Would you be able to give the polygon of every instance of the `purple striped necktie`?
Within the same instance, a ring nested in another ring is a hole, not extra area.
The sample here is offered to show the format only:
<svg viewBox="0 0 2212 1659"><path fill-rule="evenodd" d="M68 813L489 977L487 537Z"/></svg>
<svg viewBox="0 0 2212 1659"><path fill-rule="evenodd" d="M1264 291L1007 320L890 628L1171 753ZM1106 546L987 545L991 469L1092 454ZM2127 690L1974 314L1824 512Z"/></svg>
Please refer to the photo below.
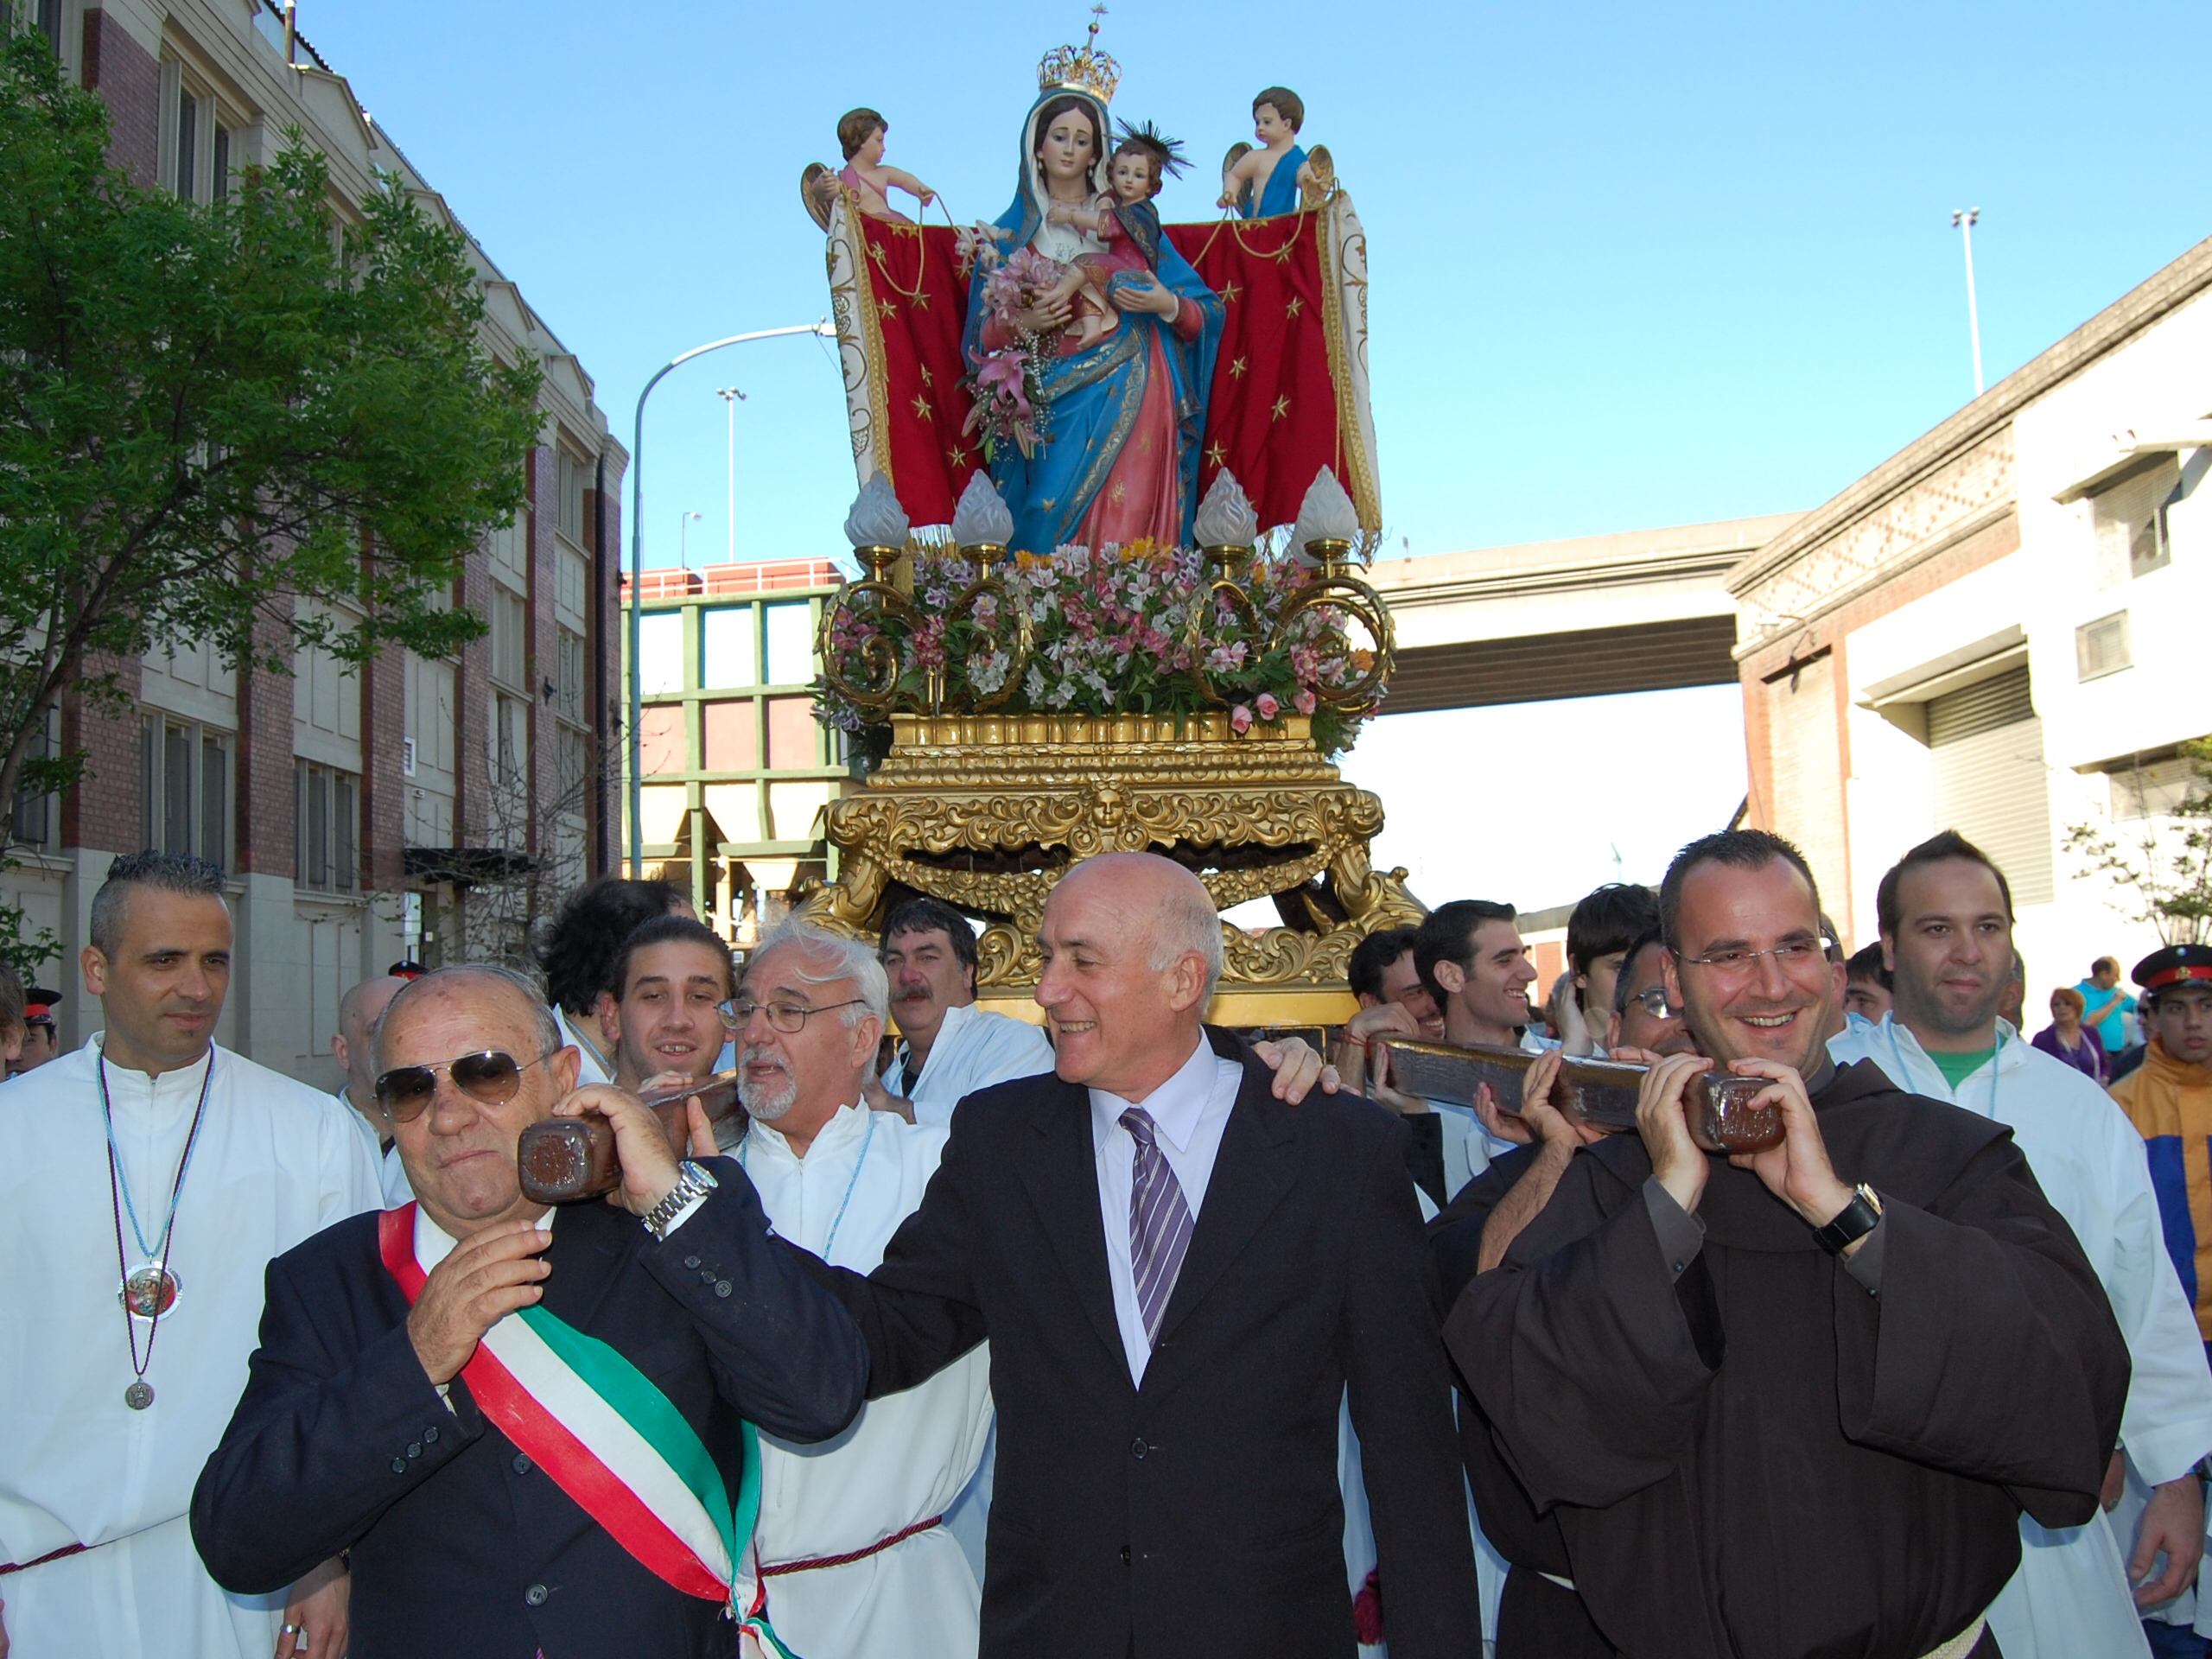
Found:
<svg viewBox="0 0 2212 1659"><path fill-rule="evenodd" d="M1130 1210L1131 1255L1135 1293L1149 1343L1156 1344L1163 1316L1187 1250L1194 1223L1179 1183L1158 1144L1154 1121L1141 1108L1130 1108L1118 1120L1135 1141Z"/></svg>

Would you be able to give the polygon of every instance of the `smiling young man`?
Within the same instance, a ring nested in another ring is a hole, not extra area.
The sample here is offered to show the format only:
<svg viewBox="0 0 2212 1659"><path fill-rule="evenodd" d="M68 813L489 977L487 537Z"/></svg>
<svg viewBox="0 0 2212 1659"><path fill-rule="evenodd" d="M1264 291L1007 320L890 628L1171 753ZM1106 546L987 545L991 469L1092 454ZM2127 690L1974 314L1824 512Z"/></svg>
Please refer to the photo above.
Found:
<svg viewBox="0 0 2212 1659"><path fill-rule="evenodd" d="M2117 1535L2103 1512L2076 1527L2053 1530L2024 1516L2023 1567L1988 1611L2006 1659L2053 1659L2137 1649L2137 1608L2166 1601L2191 1583L2202 1550L2203 1502L2193 1466L2212 1446L2212 1382L2179 1281L2164 1248L2160 1213L2138 1135L2092 1079L2031 1046L1998 1012L2017 962L2009 884L1987 855L1952 830L1913 847L1880 880L1876 900L1885 963L1891 975L1893 1009L1876 1024L1854 1023L1827 1045L1839 1065L1866 1059L1913 1093L1950 1103L2009 1127L2042 1187L2092 1262L2128 1345L2132 1370L2120 1440L2105 1491L2107 1509L2120 1498L2125 1464L2151 1496L2140 1523Z"/></svg>
<svg viewBox="0 0 2212 1659"><path fill-rule="evenodd" d="M880 1080L870 1068L868 1103L923 1125L944 1126L962 1098L991 1084L1052 1071L1054 1055L1041 1029L1029 1022L976 1007L977 958L975 932L965 917L941 900L925 896L905 901L891 912L882 931L880 959L890 986L890 1012L901 1038L888 1071Z"/></svg>
<svg viewBox="0 0 2212 1659"><path fill-rule="evenodd" d="M1446 1042L1541 1050L1559 1045L1535 1035L1527 994L1537 974L1517 929L1516 913L1511 905L1485 900L1453 900L1440 906L1418 925L1412 952L1419 979L1440 1012ZM1432 1099L1427 1103L1441 1122L1445 1193L1448 1200L1516 1143L1512 1133L1501 1133L1496 1111L1454 1100Z"/></svg>
<svg viewBox="0 0 2212 1659"><path fill-rule="evenodd" d="M679 1160L656 1118L636 1097L607 1084L575 1089L578 1060L533 984L504 968L459 965L425 974L397 995L375 1028L378 1084L417 1202L329 1229L275 1262L251 1379L193 1497L193 1535L213 1574L251 1594L340 1549L350 1552L353 1658L474 1659L490 1654L731 1659L741 1638L727 1610L753 1611L749 1519L733 1512L747 1476L751 1423L806 1441L835 1435L858 1408L867 1361L849 1319L775 1248L752 1185L729 1160ZM599 1113L615 1135L621 1183L607 1198L548 1211L527 1198L518 1180L517 1140L532 1121ZM696 1102L690 1112L692 1148L712 1145Z"/></svg>
<svg viewBox="0 0 2212 1659"><path fill-rule="evenodd" d="M652 918L630 933L613 960L611 982L615 994L605 1025L614 1033L614 1084L634 1094L647 1086L710 1077L730 1034L721 1012L734 991L729 946L712 930L692 918L671 913Z"/></svg>
<svg viewBox="0 0 2212 1659"><path fill-rule="evenodd" d="M1433 1290L1398 1120L1363 1100L1316 1094L1294 1107L1274 1098L1275 1078L1242 1041L1202 1022L1222 965L1223 927L1204 883L1165 857L1123 853L1084 861L1058 881L1041 917L1039 1001L1056 1034L1056 1074L1000 1084L963 1102L928 1192L869 1276L829 1274L869 1339L872 1397L911 1387L987 1339L1001 1423L980 1649L986 1659L1162 1659L1185 1654L1351 1659L1356 1641L1346 1583L1338 1459L1339 1410L1348 1389L1388 1595L1389 1645L1399 1659L1467 1659L1480 1648L1473 1571Z"/></svg>
<svg viewBox="0 0 2212 1659"><path fill-rule="evenodd" d="M2093 1514L2126 1392L2127 1353L2090 1266L2001 1125L1898 1090L1872 1065L1833 1066L1824 1046L1838 1019L1840 972L1823 954L1816 884L1796 848L1763 830L1708 836L1677 855L1660 890L1669 985L1702 1053L1664 1058L1646 1076L1635 1135L1610 1135L1572 1159L1551 1201L1491 1270L1464 1288L1445 1330L1448 1345L1529 1499L1558 1516L1579 1592L1606 1641L1631 1655L1997 1653L1983 1614L2019 1563L2021 1507L2050 1526L2079 1525ZM1778 1114L1783 1140L1759 1153L1709 1156L1692 1140L1685 1086L1715 1065L1766 1081L1758 1098Z"/></svg>
<svg viewBox="0 0 2212 1659"><path fill-rule="evenodd" d="M10 1350L0 1424L0 1626L16 1658L159 1652L185 1659L257 1659L344 1650L345 1585L317 1569L334 1548L260 1588L295 1593L228 1596L201 1566L186 1521L193 1484L245 1382L269 1262L333 1222L380 1205L377 1170L365 1141L332 1096L250 1062L213 1041L230 981L233 938L222 871L200 861L149 851L116 859L93 900L80 967L86 994L100 1000L105 1028L81 1048L8 1084L0 1113L0 1343Z"/></svg>

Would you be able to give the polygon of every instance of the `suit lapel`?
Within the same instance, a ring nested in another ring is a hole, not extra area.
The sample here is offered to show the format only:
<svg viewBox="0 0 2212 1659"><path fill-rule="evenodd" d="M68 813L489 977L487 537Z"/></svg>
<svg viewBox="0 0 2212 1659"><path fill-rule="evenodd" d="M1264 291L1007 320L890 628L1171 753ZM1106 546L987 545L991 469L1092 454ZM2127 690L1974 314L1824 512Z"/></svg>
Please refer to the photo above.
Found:
<svg viewBox="0 0 2212 1659"><path fill-rule="evenodd" d="M560 1213L554 1226L555 1239L546 1255L553 1268L546 1281L547 1310L578 1330L588 1330L594 1314L617 1281L625 1259L623 1225L638 1226L627 1213L596 1201L570 1205Z"/></svg>
<svg viewBox="0 0 2212 1659"><path fill-rule="evenodd" d="M1222 1139L1185 1257L1161 1323L1159 1338L1165 1340L1200 1302L1289 1191L1294 1178L1297 1138L1292 1109L1272 1099L1270 1074L1237 1045L1224 1058L1243 1058L1245 1077Z"/></svg>
<svg viewBox="0 0 2212 1659"><path fill-rule="evenodd" d="M1113 1357L1114 1368L1126 1382L1129 1375L1109 1281L1087 1090L1056 1080L1052 1091L1029 1118L1016 1163L1045 1231L1072 1285L1077 1300Z"/></svg>

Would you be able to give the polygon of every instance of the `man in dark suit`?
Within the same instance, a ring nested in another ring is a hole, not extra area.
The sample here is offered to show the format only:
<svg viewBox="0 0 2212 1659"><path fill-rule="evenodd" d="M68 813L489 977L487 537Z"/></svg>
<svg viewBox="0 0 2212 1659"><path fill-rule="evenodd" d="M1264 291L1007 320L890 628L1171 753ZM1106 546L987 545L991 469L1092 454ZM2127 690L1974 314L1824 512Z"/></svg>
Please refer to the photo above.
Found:
<svg viewBox="0 0 2212 1659"><path fill-rule="evenodd" d="M245 1395L194 1496L192 1533L213 1578L240 1593L280 1588L319 1560L351 1550L351 1656L734 1656L739 1638L711 1573L742 1574L747 1536L721 1537L743 1472L744 1420L802 1442L835 1435L858 1410L868 1360L851 1319L771 1243L757 1197L734 1163L677 1163L655 1117L636 1098L605 1085L572 1091L579 1063L528 982L501 969L470 967L435 971L401 989L377 1027L378 1086L419 1206L334 1225L270 1264L261 1337ZM611 1198L543 1213L519 1191L516 1139L530 1122L592 1109L605 1114L615 1133L624 1179ZM597 1401L637 1432L631 1441L575 1399L613 1377ZM693 1146L714 1144L695 1101ZM636 1456L639 1441L665 1454L664 1470Z"/></svg>
<svg viewBox="0 0 2212 1659"><path fill-rule="evenodd" d="M1363 1099L1319 1095L1294 1108L1272 1098L1269 1073L1238 1040L1200 1024L1222 963L1222 928L1205 887L1179 865L1147 854L1088 860L1060 880L1044 912L1039 1001L1055 1034L1056 1074L1012 1081L966 1097L928 1193L867 1279L806 1262L845 1299L868 1340L872 1396L908 1388L988 1337L1000 1438L981 1621L985 1659L1350 1656L1356 1643L1343 1560L1337 1424L1346 1388L1362 1449L1393 1659L1475 1655L1480 1638L1476 1581L1432 1275L1396 1119Z"/></svg>

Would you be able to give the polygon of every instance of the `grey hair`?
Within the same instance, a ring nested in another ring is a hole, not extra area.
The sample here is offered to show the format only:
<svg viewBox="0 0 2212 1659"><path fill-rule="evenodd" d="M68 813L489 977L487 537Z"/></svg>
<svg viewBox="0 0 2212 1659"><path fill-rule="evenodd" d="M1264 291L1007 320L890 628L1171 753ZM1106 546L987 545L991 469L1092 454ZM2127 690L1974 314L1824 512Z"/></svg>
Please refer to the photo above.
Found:
<svg viewBox="0 0 2212 1659"><path fill-rule="evenodd" d="M391 999L372 1027L369 1039L378 1069L384 1068L383 1040L395 1012L411 1001L424 988L453 984L464 978L489 981L513 991L533 1018L539 1055L566 1046L560 1027L538 986L525 976L512 969L494 963L460 963L442 967L408 982Z"/></svg>
<svg viewBox="0 0 2212 1659"><path fill-rule="evenodd" d="M219 866L196 857L149 849L115 858L89 909L88 937L92 944L111 960L120 950L126 922L126 909L130 888L141 886L185 895L225 899L225 871Z"/></svg>
<svg viewBox="0 0 2212 1659"><path fill-rule="evenodd" d="M1206 969L1204 993L1198 1006L1202 1014L1211 1000L1224 970L1223 925L1210 893L1194 874L1187 883L1177 883L1163 900L1154 924L1148 968L1162 972L1185 952L1200 954Z"/></svg>
<svg viewBox="0 0 2212 1659"><path fill-rule="evenodd" d="M805 965L794 969L794 976L807 985L823 985L842 980L852 980L862 1006L861 1014L849 1006L839 1011L843 1025L854 1027L864 1014L872 1014L880 1020L887 1020L890 997L887 976L875 953L864 944L796 919L783 921L757 944L750 962L756 964L773 948L793 945L801 959L832 958L836 965L827 972L811 971Z"/></svg>

